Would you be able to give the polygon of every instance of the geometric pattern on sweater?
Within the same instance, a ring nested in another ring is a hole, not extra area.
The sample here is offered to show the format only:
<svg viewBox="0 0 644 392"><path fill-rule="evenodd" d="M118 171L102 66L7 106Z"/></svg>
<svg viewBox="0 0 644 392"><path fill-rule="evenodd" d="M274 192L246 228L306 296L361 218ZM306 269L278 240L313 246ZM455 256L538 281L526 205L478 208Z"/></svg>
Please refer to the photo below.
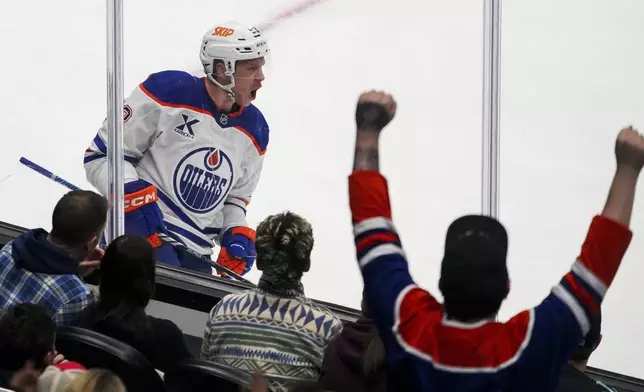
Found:
<svg viewBox="0 0 644 392"><path fill-rule="evenodd" d="M251 290L227 295L211 310L204 335L201 353L201 358L220 363L252 374L256 371L261 371L267 378L272 389L278 390L290 383L300 381L313 381L318 379L324 353L329 341L342 331L342 323L329 309L301 295L285 297L256 288Z"/></svg>
<svg viewBox="0 0 644 392"><path fill-rule="evenodd" d="M257 291L252 291L244 295L234 295L229 298L222 299L219 307L214 317L223 317L232 316L245 317L249 320L270 320L277 323L288 324L294 327L307 329L317 336L327 336L331 328L338 320L328 309L324 308L305 298L281 298L267 295Z"/></svg>

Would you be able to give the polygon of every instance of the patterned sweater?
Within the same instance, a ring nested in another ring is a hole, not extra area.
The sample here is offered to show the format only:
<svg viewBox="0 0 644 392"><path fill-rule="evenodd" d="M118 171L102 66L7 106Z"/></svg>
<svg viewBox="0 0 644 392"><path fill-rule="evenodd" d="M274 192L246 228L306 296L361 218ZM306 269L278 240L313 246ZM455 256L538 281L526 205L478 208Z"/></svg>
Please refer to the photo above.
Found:
<svg viewBox="0 0 644 392"><path fill-rule="evenodd" d="M261 288L257 288L239 293L227 295L211 310L207 324L201 351L201 358L253 374L258 370L266 376L273 391L287 391L289 386L300 381L317 381L327 343L342 331L342 322L328 309L305 297L303 292L292 290L280 293L269 292Z"/></svg>

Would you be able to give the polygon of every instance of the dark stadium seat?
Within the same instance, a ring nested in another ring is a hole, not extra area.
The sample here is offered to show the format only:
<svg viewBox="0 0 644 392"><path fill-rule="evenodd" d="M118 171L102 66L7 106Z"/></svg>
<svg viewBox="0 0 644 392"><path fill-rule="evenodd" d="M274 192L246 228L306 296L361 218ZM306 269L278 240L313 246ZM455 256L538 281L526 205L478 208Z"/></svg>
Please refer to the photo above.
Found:
<svg viewBox="0 0 644 392"><path fill-rule="evenodd" d="M115 339L93 331L76 327L62 326L57 329L56 336L56 349L69 360L78 362L87 368L104 368L112 371L122 379L128 391L166 391L164 382L152 365L141 353L129 345Z"/></svg>
<svg viewBox="0 0 644 392"><path fill-rule="evenodd" d="M209 361L194 359L186 359L181 361L169 371L165 373L164 379L168 392L175 392L209 391L224 392L238 392L240 387L247 387L249 383L249 377L246 373L232 369L222 367L221 365Z"/></svg>

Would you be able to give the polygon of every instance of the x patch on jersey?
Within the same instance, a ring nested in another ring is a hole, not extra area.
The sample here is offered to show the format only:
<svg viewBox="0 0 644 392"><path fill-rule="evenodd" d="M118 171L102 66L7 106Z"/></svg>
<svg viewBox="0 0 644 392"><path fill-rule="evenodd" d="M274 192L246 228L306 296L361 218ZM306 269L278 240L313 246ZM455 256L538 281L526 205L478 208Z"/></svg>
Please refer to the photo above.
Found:
<svg viewBox="0 0 644 392"><path fill-rule="evenodd" d="M190 139L194 138L193 126L200 122L197 118L189 121L189 116L185 114L182 114L183 124L177 126L174 131L181 135Z"/></svg>

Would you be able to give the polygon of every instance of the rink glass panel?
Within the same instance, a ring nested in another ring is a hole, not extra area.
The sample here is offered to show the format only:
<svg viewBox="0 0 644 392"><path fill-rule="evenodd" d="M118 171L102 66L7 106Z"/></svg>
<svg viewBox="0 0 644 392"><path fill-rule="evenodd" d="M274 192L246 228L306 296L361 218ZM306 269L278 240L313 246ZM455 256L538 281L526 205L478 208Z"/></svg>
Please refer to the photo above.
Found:
<svg viewBox="0 0 644 392"><path fill-rule="evenodd" d="M355 258L348 208L347 177L351 170L355 130L354 119L355 103L360 92L373 88L389 90L399 102L399 111L382 138L381 168L389 179L396 223L404 237L412 271L419 282L435 291L445 228L455 216L480 210L481 49L482 9L476 0L454 5L434 0L421 5L410 0L394 10L388 2L325 2L275 24L266 33L272 51L266 66L266 79L255 103L265 116L272 130L261 180L248 209L248 222L254 228L265 216L289 209L307 218L313 225L315 237L312 268L304 277L306 292L312 297L359 308L362 283ZM126 92L155 70L182 69L201 75L197 52L201 34L217 20L238 19L248 23L269 21L296 3L291 1L211 4L193 3L200 10L192 15L190 23L177 25L175 3L162 2L154 17L141 21L140 16L150 12L143 4L129 3L125 7ZM261 273L255 269L246 276L256 282ZM159 43L150 42L151 30ZM150 44L151 50L136 50Z"/></svg>
<svg viewBox="0 0 644 392"><path fill-rule="evenodd" d="M644 3L622 0L606 2L576 0L535 2L526 0L503 1L502 16L501 107L501 219L508 229L510 237L509 265L512 282L512 291L501 313L501 318L506 319L516 312L539 302L570 267L578 254L591 218L602 210L615 166L613 150L615 138L621 127L632 124L644 131L644 102L642 98L644 57L639 49L644 30L638 22L644 15ZM637 196L632 225L635 236L621 268L604 302L603 341L590 360L590 365L642 378L644 371L629 359L644 350L644 342L636 337L644 327L644 317L640 311L641 279L643 275L644 240L637 235L644 229L644 193Z"/></svg>
<svg viewBox="0 0 644 392"><path fill-rule="evenodd" d="M390 2L361 0L350 2L327 1L277 24L267 32L272 52L267 64L267 78L256 102L269 122L271 133L262 179L249 207L248 222L253 227L267 215L289 209L307 218L313 225L316 239L311 270L303 280L308 296L358 308L363 284L355 259L348 207L347 178L352 166L355 102L361 91L381 88L395 94L400 110L382 138L381 168L389 180L395 220L404 241L414 279L438 295L437 282L445 228L456 216L480 211L482 5L476 0L451 3L434 0L421 3L407 0L393 8ZM106 115L105 51L105 4L72 0L61 5L39 0L35 14L32 4L13 2L0 16L7 31L2 42L15 61L2 63L4 78L0 99L8 115L4 120L0 178L0 219L20 226L49 228L53 207L67 189L16 163L23 155L80 187L90 189L82 164L83 154ZM172 68L199 74L198 50L202 33L218 20L235 19L248 23L267 21L295 3L290 1L183 1L157 1L154 7L143 1L124 2L124 96L151 73ZM41 42L46 31L47 44L39 44L37 59L32 49L35 42ZM255 269L246 276L256 282L260 275Z"/></svg>

